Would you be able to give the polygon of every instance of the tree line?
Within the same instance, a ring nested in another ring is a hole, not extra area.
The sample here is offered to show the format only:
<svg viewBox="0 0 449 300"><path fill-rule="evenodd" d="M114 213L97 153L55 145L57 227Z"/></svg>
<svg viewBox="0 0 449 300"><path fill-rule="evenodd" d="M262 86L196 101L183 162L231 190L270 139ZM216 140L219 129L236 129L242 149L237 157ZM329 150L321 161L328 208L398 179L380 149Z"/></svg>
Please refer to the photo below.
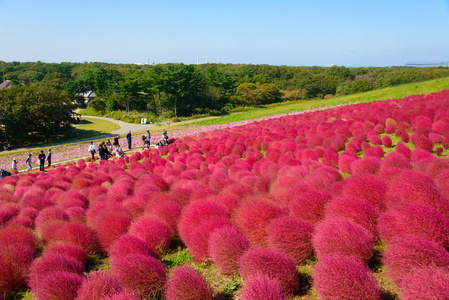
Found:
<svg viewBox="0 0 449 300"><path fill-rule="evenodd" d="M122 112L129 113L143 113L154 116L168 118L201 114L222 114L241 106L255 106L277 102L315 99L357 93L407 83L429 80L449 75L449 67L418 68L408 67L369 67L349 68L342 66L320 67L303 67L235 64L204 64L196 65L174 64L148 65L95 63L80 63L2 62L5 78L11 80L14 86L45 86L51 91L62 97L63 93L74 99L81 93L93 90L98 97L89 103L89 110L103 114Z"/></svg>

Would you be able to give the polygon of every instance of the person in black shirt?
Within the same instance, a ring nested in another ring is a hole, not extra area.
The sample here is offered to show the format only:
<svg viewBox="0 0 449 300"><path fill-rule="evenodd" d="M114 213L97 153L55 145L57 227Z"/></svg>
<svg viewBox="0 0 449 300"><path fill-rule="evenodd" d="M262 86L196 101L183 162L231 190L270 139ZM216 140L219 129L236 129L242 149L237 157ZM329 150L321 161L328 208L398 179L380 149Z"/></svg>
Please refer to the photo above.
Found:
<svg viewBox="0 0 449 300"><path fill-rule="evenodd" d="M43 150L40 150L40 155L39 153L38 157L40 164L40 171L44 171L44 167L46 156L47 155L45 155Z"/></svg>

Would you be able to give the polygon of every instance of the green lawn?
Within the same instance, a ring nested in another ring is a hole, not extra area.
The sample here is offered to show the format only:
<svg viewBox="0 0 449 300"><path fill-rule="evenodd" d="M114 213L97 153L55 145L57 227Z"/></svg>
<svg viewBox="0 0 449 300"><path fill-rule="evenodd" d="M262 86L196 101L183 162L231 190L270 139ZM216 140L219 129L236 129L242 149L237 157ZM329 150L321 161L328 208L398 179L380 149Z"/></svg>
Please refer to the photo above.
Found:
<svg viewBox="0 0 449 300"><path fill-rule="evenodd" d="M304 101L284 104L268 105L268 106L248 111L236 113L212 119L190 123L194 125L205 125L224 124L232 122L247 120L268 116L287 113L294 111L301 111L313 108L328 106L333 106L346 103L359 103L390 99L398 99L417 94L424 94L438 92L445 89L449 89L449 77L418 83L409 84L386 88L358 94L334 97L329 99L315 100Z"/></svg>
<svg viewBox="0 0 449 300"><path fill-rule="evenodd" d="M120 125L112 122L100 119L85 117L83 116L81 124L74 126L67 136L64 140L74 140L85 139L105 134L110 133L119 129L120 129Z"/></svg>

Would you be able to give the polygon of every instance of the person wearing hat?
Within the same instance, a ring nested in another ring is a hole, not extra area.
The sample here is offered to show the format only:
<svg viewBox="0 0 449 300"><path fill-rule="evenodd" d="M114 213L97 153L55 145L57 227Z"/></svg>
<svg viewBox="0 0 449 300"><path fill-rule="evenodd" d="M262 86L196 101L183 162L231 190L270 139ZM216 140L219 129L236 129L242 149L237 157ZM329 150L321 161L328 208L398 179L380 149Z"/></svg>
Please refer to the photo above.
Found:
<svg viewBox="0 0 449 300"><path fill-rule="evenodd" d="M26 164L28 165L28 167L27 171L32 170L32 155L31 152L26 160Z"/></svg>
<svg viewBox="0 0 449 300"><path fill-rule="evenodd" d="M17 170L17 160L14 158L12 162L12 170Z"/></svg>
<svg viewBox="0 0 449 300"><path fill-rule="evenodd" d="M48 167L52 166L51 165L51 150L49 147L47 154L46 159L48 163Z"/></svg>
<svg viewBox="0 0 449 300"><path fill-rule="evenodd" d="M40 164L40 170L41 172L44 171L44 167L46 155L45 155L43 150L40 150L40 155L39 153L38 157Z"/></svg>

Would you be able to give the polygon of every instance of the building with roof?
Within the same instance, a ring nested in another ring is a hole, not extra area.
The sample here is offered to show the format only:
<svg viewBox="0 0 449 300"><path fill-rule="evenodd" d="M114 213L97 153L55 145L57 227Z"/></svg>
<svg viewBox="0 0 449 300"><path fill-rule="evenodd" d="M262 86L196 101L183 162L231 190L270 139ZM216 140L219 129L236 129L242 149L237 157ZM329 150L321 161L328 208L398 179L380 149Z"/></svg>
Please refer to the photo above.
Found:
<svg viewBox="0 0 449 300"><path fill-rule="evenodd" d="M5 80L4 82L0 83L0 90L7 89L11 87L11 81L9 80Z"/></svg>

